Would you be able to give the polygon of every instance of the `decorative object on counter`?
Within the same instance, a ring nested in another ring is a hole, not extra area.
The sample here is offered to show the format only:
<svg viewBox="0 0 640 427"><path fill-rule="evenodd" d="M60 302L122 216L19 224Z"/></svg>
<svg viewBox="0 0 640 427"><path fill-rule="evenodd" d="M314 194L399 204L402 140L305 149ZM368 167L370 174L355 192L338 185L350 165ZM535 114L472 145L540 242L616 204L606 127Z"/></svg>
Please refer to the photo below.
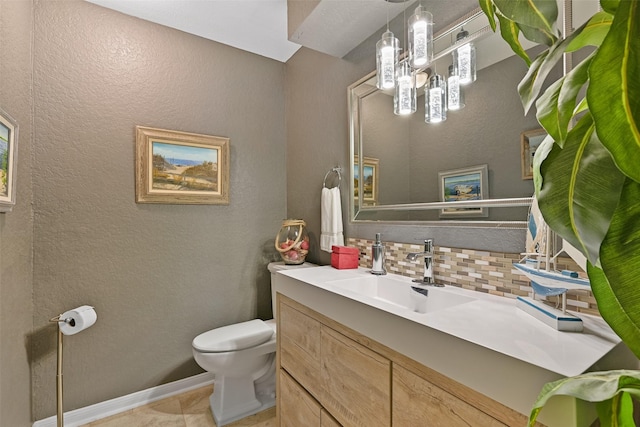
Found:
<svg viewBox="0 0 640 427"><path fill-rule="evenodd" d="M63 335L73 335L82 331L92 326L97 321L97 314L92 306L85 305L71 310L69 310L51 319L50 322L58 324L57 345L57 357L56 390L57 422L57 427L64 427L63 394Z"/></svg>
<svg viewBox="0 0 640 427"><path fill-rule="evenodd" d="M567 312L566 293L569 289L590 289L589 279L579 276L577 272L572 272L568 270L560 271L556 270L556 259L561 253L565 252L584 270L586 266L586 259L581 253L563 239L560 251L554 251L556 236L548 226L544 220L538 206L537 200L534 196L529 215L524 258L513 265L530 279L533 290L533 298L517 296L517 306L524 311L546 324L560 331L582 332L583 328L583 322L579 317ZM543 296L561 296L562 302L561 310L546 305L536 299L536 294Z"/></svg>
<svg viewBox="0 0 640 427"><path fill-rule="evenodd" d="M17 151L18 131L18 126L14 119L0 108L0 212L10 212L15 204L16 186Z"/></svg>
<svg viewBox="0 0 640 427"><path fill-rule="evenodd" d="M275 239L275 247L280 254L285 264L303 264L309 251L309 238L306 229L306 224L304 220L298 219L287 219L283 221L282 226Z"/></svg>
<svg viewBox="0 0 640 427"><path fill-rule="evenodd" d="M358 248L354 247L346 246L337 246L332 246L331 263L332 267L339 269L354 269L358 268L359 258L359 252Z"/></svg>
<svg viewBox="0 0 640 427"><path fill-rule="evenodd" d="M229 204L229 138L136 126L136 203L188 204L216 204L225 205Z"/></svg>
<svg viewBox="0 0 640 427"><path fill-rule="evenodd" d="M372 264L371 273L375 275L386 275L385 262L385 248L381 241L381 234L376 232L376 239L374 243L371 248L372 258Z"/></svg>
<svg viewBox="0 0 640 427"><path fill-rule="evenodd" d="M323 186L321 196L321 224L320 247L322 251L331 252L332 245L343 246L344 242L342 216L341 198L339 186L341 182L340 168L336 167L327 173L323 182ZM329 188L326 187L326 182L329 172L335 172L339 178L337 187Z"/></svg>
<svg viewBox="0 0 640 427"><path fill-rule="evenodd" d="M488 168L486 164L472 167L440 172L439 171L440 191L440 197L442 202L481 200L489 198L488 183ZM488 207L468 207L466 208L445 208L441 210L440 217L488 217Z"/></svg>

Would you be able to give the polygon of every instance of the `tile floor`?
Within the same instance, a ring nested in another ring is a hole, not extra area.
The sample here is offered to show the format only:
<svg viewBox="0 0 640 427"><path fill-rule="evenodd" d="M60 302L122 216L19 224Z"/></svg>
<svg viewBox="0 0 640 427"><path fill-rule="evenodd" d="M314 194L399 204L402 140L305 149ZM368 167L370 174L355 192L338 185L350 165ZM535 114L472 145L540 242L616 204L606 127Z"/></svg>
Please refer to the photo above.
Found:
<svg viewBox="0 0 640 427"><path fill-rule="evenodd" d="M209 386L171 397L106 418L86 424L82 427L216 427L209 406L209 397L212 392L212 386ZM275 422L275 407L230 424L224 427L275 427Z"/></svg>

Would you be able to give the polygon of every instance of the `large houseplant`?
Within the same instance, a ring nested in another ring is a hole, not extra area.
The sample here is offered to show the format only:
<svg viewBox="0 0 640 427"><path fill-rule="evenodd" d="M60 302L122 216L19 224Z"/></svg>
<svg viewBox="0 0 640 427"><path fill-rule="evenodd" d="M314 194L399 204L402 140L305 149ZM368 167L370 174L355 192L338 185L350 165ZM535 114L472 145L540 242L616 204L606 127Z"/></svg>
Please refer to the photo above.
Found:
<svg viewBox="0 0 640 427"><path fill-rule="evenodd" d="M535 103L537 119L549 135L537 150L534 160L534 186L543 216L551 228L587 256L587 270L601 316L640 359L640 3L636 0L600 0L600 9L590 20L566 37L562 36L557 26L558 8L556 0L478 0L494 31L498 22L502 37L530 68L518 88L526 113ZM530 416L531 425L548 398L556 394L566 394L597 403L602 425L631 425L631 396L640 397L640 371L611 371L584 375L546 384ZM564 56L581 50L584 59L546 89L542 89L552 68L558 65ZM518 40L519 35L547 47L536 58L530 58Z"/></svg>

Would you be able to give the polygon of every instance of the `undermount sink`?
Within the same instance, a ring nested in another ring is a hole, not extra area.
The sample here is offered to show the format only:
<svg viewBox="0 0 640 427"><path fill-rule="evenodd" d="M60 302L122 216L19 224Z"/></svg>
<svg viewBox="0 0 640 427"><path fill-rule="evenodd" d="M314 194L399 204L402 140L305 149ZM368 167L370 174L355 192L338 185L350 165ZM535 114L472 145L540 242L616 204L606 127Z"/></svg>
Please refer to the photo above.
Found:
<svg viewBox="0 0 640 427"><path fill-rule="evenodd" d="M391 275L373 276L330 281L326 284L343 290L347 294L356 294L365 298L369 298L402 307L417 313L429 313L473 301L474 298L452 292L444 288L429 286L413 282L409 278Z"/></svg>

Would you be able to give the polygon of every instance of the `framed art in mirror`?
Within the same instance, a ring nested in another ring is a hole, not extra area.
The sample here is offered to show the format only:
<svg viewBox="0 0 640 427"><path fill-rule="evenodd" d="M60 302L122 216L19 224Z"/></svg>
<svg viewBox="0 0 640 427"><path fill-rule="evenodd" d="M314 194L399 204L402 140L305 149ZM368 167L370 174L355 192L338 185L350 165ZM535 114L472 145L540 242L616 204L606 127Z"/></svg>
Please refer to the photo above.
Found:
<svg viewBox="0 0 640 427"><path fill-rule="evenodd" d="M546 138L547 134L544 129L537 129L526 131L521 133L521 158L522 180L529 180L533 179L533 158L537 149L543 140Z"/></svg>
<svg viewBox="0 0 640 427"><path fill-rule="evenodd" d="M225 205L229 204L229 138L168 130L136 126L136 203L188 204L212 204Z"/></svg>
<svg viewBox="0 0 640 427"><path fill-rule="evenodd" d="M16 201L16 180L17 158L18 125L12 117L0 108L0 212L7 212L11 211Z"/></svg>
<svg viewBox="0 0 640 427"><path fill-rule="evenodd" d="M465 168L439 172L440 190L440 200L444 202L481 200L489 198L488 183L488 169L487 164ZM481 207L465 207L445 208L440 210L440 217L488 217L488 208L483 206Z"/></svg>
<svg viewBox="0 0 640 427"><path fill-rule="evenodd" d="M363 157L363 180L362 184L363 192L363 196L362 200L364 205L376 205L378 201L378 192L379 184L378 180L379 170L379 159L371 157ZM359 184L359 174L358 157L355 155L353 173L354 179L354 197L358 198Z"/></svg>

